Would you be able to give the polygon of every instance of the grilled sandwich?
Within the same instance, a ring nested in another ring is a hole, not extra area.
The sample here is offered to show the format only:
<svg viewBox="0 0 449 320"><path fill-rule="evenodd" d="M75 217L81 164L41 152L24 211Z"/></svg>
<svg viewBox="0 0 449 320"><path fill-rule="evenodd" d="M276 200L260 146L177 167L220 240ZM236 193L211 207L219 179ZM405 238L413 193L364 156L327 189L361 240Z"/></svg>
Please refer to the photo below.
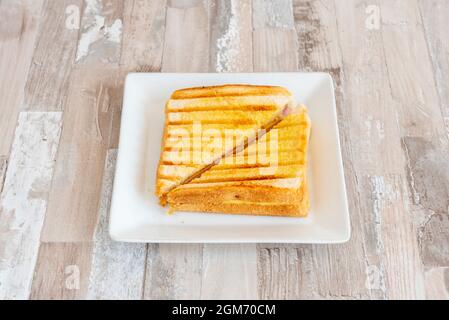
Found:
<svg viewBox="0 0 449 320"><path fill-rule="evenodd" d="M171 211L195 211L240 214L290 216L305 216L308 211L309 203L306 174L306 153L310 129L310 123L305 107L296 108L292 95L285 89L278 87L235 85L228 86L186 89L175 92L166 106L166 123L163 144L158 172L156 193L162 204L168 204Z"/></svg>

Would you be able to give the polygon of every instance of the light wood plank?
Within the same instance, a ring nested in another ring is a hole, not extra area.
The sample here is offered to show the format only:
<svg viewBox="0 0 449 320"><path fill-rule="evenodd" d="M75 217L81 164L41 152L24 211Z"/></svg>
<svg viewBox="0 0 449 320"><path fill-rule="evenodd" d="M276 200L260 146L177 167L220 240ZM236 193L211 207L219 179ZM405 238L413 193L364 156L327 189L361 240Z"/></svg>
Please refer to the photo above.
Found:
<svg viewBox="0 0 449 320"><path fill-rule="evenodd" d="M392 91L400 109L398 120L405 135L421 137L430 140L446 134L442 117L438 95L431 61L425 37L419 8L416 0L406 2L399 1L391 2L381 2L381 9L383 26L382 31L390 83Z"/></svg>
<svg viewBox="0 0 449 320"><path fill-rule="evenodd" d="M449 59L447 58L449 54L449 44L447 40L447 22L449 18L449 3L444 0L439 0L425 1L421 0L419 3L422 22L424 27L425 35L429 50L429 54L433 64L433 71L440 99L440 106L444 119L447 136L449 140L449 89L447 85L449 78Z"/></svg>
<svg viewBox="0 0 449 320"><path fill-rule="evenodd" d="M356 177L356 189L361 198L361 214L357 222L361 228L367 275L367 285L372 298L408 299L424 297L422 268L419 256L416 234L412 218L409 213L408 194L405 184L405 165L404 156L401 151L400 130L397 121L398 102L395 97L395 93L387 79L389 74L388 59L385 55L385 44L382 32L383 28L373 29L367 27L367 5L360 1L353 1L353 4L345 8L338 6L337 15L338 27L343 59L345 77L344 92L350 102L345 106L347 122L351 129L351 134L358 139L351 142L351 151Z"/></svg>
<svg viewBox="0 0 449 320"><path fill-rule="evenodd" d="M82 242L76 243L41 243L39 250L39 254L35 270L30 299L38 300L43 299L71 300L76 299L85 299L87 290L90 266L90 259L92 250L91 243Z"/></svg>
<svg viewBox="0 0 449 320"><path fill-rule="evenodd" d="M0 200L0 299L25 299L29 297L33 272L38 254L39 239L47 205L47 199L54 167L54 163L61 130L61 112L39 113L28 112L20 114L3 191Z"/></svg>
<svg viewBox="0 0 449 320"><path fill-rule="evenodd" d="M201 299L257 299L257 253L255 245L238 244L234 245L220 245L204 244L201 289Z"/></svg>
<svg viewBox="0 0 449 320"><path fill-rule="evenodd" d="M145 0L129 0L124 2L123 40L121 62L127 69L134 71L149 72L160 71L162 64L162 54L164 46L166 7L166 0L158 0L149 2Z"/></svg>
<svg viewBox="0 0 449 320"><path fill-rule="evenodd" d="M173 0L168 2L164 48L164 53L162 59L162 72L168 72L208 71L209 63L209 30L208 9L202 1L185 1ZM144 298L149 299L194 299L200 297L201 285L202 253L202 245L198 244L187 245L165 244L156 244L148 246L147 270L145 280Z"/></svg>
<svg viewBox="0 0 449 320"><path fill-rule="evenodd" d="M77 64L81 64L94 65L98 66L104 64L111 66L118 65L120 61L122 37L123 19L123 1L107 0L102 1L96 0L85 0L84 12L82 17L80 33L75 60Z"/></svg>
<svg viewBox="0 0 449 320"><path fill-rule="evenodd" d="M209 64L209 50L203 49L209 47L209 32L207 8L201 4L194 1L190 1L192 6L187 6L187 2L180 3L177 1L171 1L167 11L164 48L164 54L162 64L162 71L181 72L207 72ZM175 7L176 4L184 6L181 8Z"/></svg>
<svg viewBox="0 0 449 320"><path fill-rule="evenodd" d="M42 10L42 21L39 28L39 32L28 77L26 84L24 108L27 110L42 111L58 111L64 109L69 83L71 71L73 67L79 30L76 24L79 23L79 14L83 4L83 0L63 0L57 1L47 0ZM70 6L76 10L67 14L66 9Z"/></svg>
<svg viewBox="0 0 449 320"><path fill-rule="evenodd" d="M220 245L212 244L204 244L202 255L201 299L257 299L257 250L256 245L252 244ZM210 71L225 72L249 72L253 71L252 24L252 6L251 1L214 1L210 3L209 10L211 34L210 43ZM234 279L241 279L237 283Z"/></svg>
<svg viewBox="0 0 449 320"><path fill-rule="evenodd" d="M297 42L296 33L292 30L273 28L263 28L255 30L253 34L254 40L254 70L260 72L272 72L293 71L297 71L297 52L291 44Z"/></svg>
<svg viewBox="0 0 449 320"><path fill-rule="evenodd" d="M0 23L0 75L2 75L0 82L0 95L2 99L0 106L0 156L5 156L9 154L18 116L23 100L23 91L32 57L36 37L39 28L40 14L43 1L22 1L9 0L0 2L0 16L2 17Z"/></svg>
<svg viewBox="0 0 449 320"><path fill-rule="evenodd" d="M448 169L449 163L447 155L443 150L447 148L447 143L443 143L441 152L433 150L435 146L429 149L425 145L418 146L416 151L425 150L425 156L416 154L410 157L410 173L413 173L413 182L417 179L418 183L413 186L420 197L419 202L437 214L428 216L421 229L422 239L423 260L426 265L441 266L449 267L449 254L445 250L449 236L449 231L443 227L447 224L447 215L444 211L445 206L449 209L449 202L443 199L449 199L449 184ZM449 5L448 1L434 0L432 1L419 1L420 11L430 58L432 62L434 76L440 100L439 104L443 118L446 134L446 140L449 141L449 89L447 85L449 78L449 44L447 40L447 22L449 18ZM426 288L435 286L429 279L428 275L433 275L429 278L434 279L433 274L440 274L444 272L426 272ZM446 281L446 294L442 296L447 299L448 285ZM449 278L449 272L445 270L446 280ZM424 192L429 189L437 194ZM436 291L430 297L436 297ZM428 177L424 176L430 173L433 175ZM425 166L422 161L427 161ZM415 162L420 159L420 163Z"/></svg>
<svg viewBox="0 0 449 320"><path fill-rule="evenodd" d="M92 263L87 294L87 299L142 299L145 271L147 245L143 244L138 244L115 242L110 239L108 231L109 229L109 214L116 160L117 156L117 150L108 150L103 177L102 190L98 221L96 225L93 241Z"/></svg>
<svg viewBox="0 0 449 320"><path fill-rule="evenodd" d="M333 299L350 299L368 297L369 293L365 285L365 266L364 259L360 258L356 261L350 258L354 256L364 257L363 249L361 245L361 231L353 229L352 238L349 244L337 246L301 246L279 245L260 245L258 254L259 296L264 299L309 299L313 298L318 299L326 298ZM274 67L278 70L293 71L298 69L331 72L334 78L338 99L337 103L340 107L342 102L341 95L343 76L341 70L342 65L340 48L334 44L338 36L338 31L335 18L336 13L333 3L312 1L293 1L293 15L289 18L294 21L295 31L280 28L274 29L285 34L294 34L295 40L291 40L292 35L284 36L284 46L291 48L294 44L295 57L291 54L285 55L291 58L280 58L268 54L262 55L263 62L257 64L255 58L255 65L256 71L260 67L267 71ZM346 141L349 133L346 129L344 118L340 123L341 130L343 154L351 155ZM357 188L352 179L347 182L349 195L357 195ZM357 197L350 198L350 204L351 212L358 210L360 205ZM263 48L271 45L267 36L262 43L254 42L255 50L257 45ZM350 158L345 158L346 165ZM289 21L284 25L291 25ZM317 32L317 26L321 26ZM352 172L348 176L353 177Z"/></svg>
<svg viewBox="0 0 449 320"><path fill-rule="evenodd" d="M202 246L186 244L182 245L150 244L148 248L147 268L144 297L146 299L199 299L201 295L202 263Z"/></svg>
<svg viewBox="0 0 449 320"><path fill-rule="evenodd" d="M307 246L296 247L292 246L275 246L271 247L261 246L258 253L258 265L259 299L317 299L328 298L325 292L321 292L320 288L317 288L317 277L320 276L321 270L317 269L313 260L313 246Z"/></svg>
<svg viewBox="0 0 449 320"><path fill-rule="evenodd" d="M426 289L426 299L433 300L449 300L449 268L437 268L431 269L426 271L425 275Z"/></svg>
<svg viewBox="0 0 449 320"><path fill-rule="evenodd" d="M267 0L253 0L253 25L254 29L270 28L274 28L294 30L295 29L294 20L292 19L293 13L293 6L291 0L279 0L275 1Z"/></svg>
<svg viewBox="0 0 449 320"><path fill-rule="evenodd" d="M103 168L107 150L112 143L116 144L118 126L113 126L115 114L120 111L122 102L123 84L124 75L120 70L88 68L75 70L72 76L70 88L63 120L63 130L57 158L56 167L49 198L47 216L42 235L42 241L47 242L64 242L91 241L97 219L101 188Z"/></svg>
<svg viewBox="0 0 449 320"><path fill-rule="evenodd" d="M264 248L259 254L260 281L264 281L260 295L265 298L331 298L344 299L367 298L387 298L390 290L392 297L409 297L421 295L422 277L412 223L407 214L405 194L402 156L399 139L385 146L384 134L397 136L397 125L387 109L379 109L379 105L392 100L389 95L389 88L384 86L383 80L387 75L382 58L383 49L381 36L365 28L365 5L358 1L353 1L344 6L335 7L332 2L305 1L294 1L294 13L296 29L298 33L299 67L305 70L323 71L331 73L335 80L342 147L346 171L346 179L352 216L352 239L348 244L337 246L313 246L311 251L307 246L300 246L297 251L287 247ZM312 290L298 290L296 284L298 280ZM401 217L400 233L388 226L394 225L396 229L399 225L394 219ZM299 271L283 274L277 271L286 269ZM349 98L343 107L342 92ZM373 72L372 63L380 66L377 72ZM397 277L398 269L405 273L402 278ZM390 275L385 271L389 268L395 271ZM383 176L388 171L396 174ZM387 161L383 156L387 148ZM387 92L383 97L378 92ZM359 257L356 261L350 257ZM396 241L389 241L392 236ZM353 50L354 45L359 51Z"/></svg>
<svg viewBox="0 0 449 320"><path fill-rule="evenodd" d="M298 63L297 50L298 46L296 33L294 27L292 0L284 0L275 2L264 0L253 1L253 26L254 70L260 72L292 71L296 71L298 67Z"/></svg>
<svg viewBox="0 0 449 320"><path fill-rule="evenodd" d="M252 71L253 62L252 47L252 19L251 0L217 0L210 3L209 15L211 35L210 56L210 71L223 72L248 72Z"/></svg>
<svg viewBox="0 0 449 320"><path fill-rule="evenodd" d="M398 121L403 139L403 148L406 159L407 177L415 225L419 230L418 239L422 261L425 267L447 267L449 263L449 252L446 247L449 240L449 230L442 231L441 226L447 224L444 220L448 213L449 181L449 165L447 132L442 114L441 101L438 94L437 85L422 23L422 19L417 0L406 2L381 2L381 9L384 26L382 30L389 80L393 94L398 103L399 110Z"/></svg>

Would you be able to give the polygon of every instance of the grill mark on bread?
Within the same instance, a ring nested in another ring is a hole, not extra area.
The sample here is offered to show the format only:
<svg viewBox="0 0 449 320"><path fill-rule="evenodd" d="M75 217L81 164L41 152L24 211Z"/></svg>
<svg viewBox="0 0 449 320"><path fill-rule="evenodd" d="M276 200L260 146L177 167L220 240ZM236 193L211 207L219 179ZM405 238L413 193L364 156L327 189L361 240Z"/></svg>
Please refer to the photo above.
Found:
<svg viewBox="0 0 449 320"><path fill-rule="evenodd" d="M172 134L168 133L166 141L172 142L175 141L180 141L180 137L184 141L191 141L193 138L191 133L190 132L188 137L180 135ZM235 137L239 138L243 137L247 137L247 135L243 134L235 135L231 135L228 133L221 133L222 138L223 137ZM280 133L281 137L278 141L293 140L293 138L282 138L288 135L284 133ZM298 139L302 139L307 138L307 134L301 134ZM254 130L246 129L248 131L251 133L256 133L257 130ZM272 136L268 133L266 134L268 138ZM238 128L235 130L239 131L237 130L243 131L244 129L240 129ZM302 127L297 125L298 129ZM294 133L290 135L293 135L297 133ZM278 128L273 128L276 129ZM250 132L253 131L255 132Z"/></svg>
<svg viewBox="0 0 449 320"><path fill-rule="evenodd" d="M201 180L195 181L195 184L212 183L233 182L242 182L255 181L266 180L283 179L294 178L297 176L295 175L290 175L286 174L288 175L270 175L253 177L231 178L227 177L221 178L204 178L204 180Z"/></svg>
<svg viewBox="0 0 449 320"><path fill-rule="evenodd" d="M189 150L182 150L182 146L175 144L177 143L171 143L175 145L166 146L163 150L168 152L175 151L180 151L192 153L193 152L203 152L201 151L209 152L216 151L214 150L221 151L217 149L224 149L217 146L209 146L207 143L203 146L193 148L189 148ZM297 139L289 138L291 139L286 139L278 140L279 145L281 142L286 143L290 143L297 142L299 143L304 142L307 137L301 137ZM285 149L280 146L276 147L278 148L273 149L281 152L290 151L294 151L302 148L301 146ZM264 150L268 155L272 149L268 144ZM254 150L254 153L251 149L251 154L255 153L258 150ZM238 139L242 139L245 137L237 137ZM269 144L269 140L265 142ZM249 147L253 147L253 145Z"/></svg>
<svg viewBox="0 0 449 320"><path fill-rule="evenodd" d="M256 122L250 119L245 119L235 120L229 119L231 120L190 120L170 121L169 120L168 125L193 125L194 123L199 121L201 124L205 124L207 125L212 124L216 124L218 125L223 124L244 125L252 125L256 124Z"/></svg>
<svg viewBox="0 0 449 320"><path fill-rule="evenodd" d="M280 163L273 167L271 164L263 164L259 163L253 164L222 164L214 166L209 172L209 173L222 170L254 169L261 168L280 167L301 166L305 165L305 161L286 161ZM193 165L165 164L165 166L169 167L173 166L174 167L180 168L184 167L189 168L194 168L198 166Z"/></svg>
<svg viewBox="0 0 449 320"><path fill-rule="evenodd" d="M233 123L217 124L214 123L205 125L211 126L205 129L218 129L222 130L229 129L247 130L254 129L254 126L246 124L242 125L241 126L236 128L236 127L233 121ZM306 122L296 123L290 123L288 122L284 123L282 122L274 128L278 129L282 128L299 127L303 127L307 125L307 123ZM172 125L168 124L170 127L167 126L167 131L169 132L173 130L182 129L184 129L190 131L192 128L191 124L178 124ZM169 134L167 137L174 136ZM201 122L202 126L205 123Z"/></svg>
<svg viewBox="0 0 449 320"><path fill-rule="evenodd" d="M170 112L187 112L210 111L272 111L277 110L277 109L276 105L270 104L272 105L252 105L234 106L230 106L226 107L220 106L197 107L172 108L169 109Z"/></svg>
<svg viewBox="0 0 449 320"><path fill-rule="evenodd" d="M239 84L235 85L210 86L206 87L199 87L177 90L172 94L171 99L175 100L184 99L215 97L243 96L249 96L257 94L257 96L271 95L272 96L276 95L291 96L291 93L287 90L285 88L273 86L268 86L246 85Z"/></svg>

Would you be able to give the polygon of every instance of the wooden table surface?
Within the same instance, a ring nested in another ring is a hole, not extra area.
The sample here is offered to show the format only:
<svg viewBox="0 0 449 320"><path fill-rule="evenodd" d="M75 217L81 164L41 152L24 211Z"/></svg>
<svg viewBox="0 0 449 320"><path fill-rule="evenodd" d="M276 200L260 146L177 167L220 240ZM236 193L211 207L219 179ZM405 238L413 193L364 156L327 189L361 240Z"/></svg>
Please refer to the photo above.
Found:
<svg viewBox="0 0 449 320"><path fill-rule="evenodd" d="M0 299L71 299L100 298L136 299L185 298L196 299L251 298L382 299L449 298L449 40L448 35L449 1L445 0L276 0L126 0L1 0L0 6ZM293 71L329 71L335 80L342 149L352 225L352 239L344 245L214 245L154 245L115 243L110 240L107 233L111 188L116 158L124 78L127 72L214 72Z"/></svg>

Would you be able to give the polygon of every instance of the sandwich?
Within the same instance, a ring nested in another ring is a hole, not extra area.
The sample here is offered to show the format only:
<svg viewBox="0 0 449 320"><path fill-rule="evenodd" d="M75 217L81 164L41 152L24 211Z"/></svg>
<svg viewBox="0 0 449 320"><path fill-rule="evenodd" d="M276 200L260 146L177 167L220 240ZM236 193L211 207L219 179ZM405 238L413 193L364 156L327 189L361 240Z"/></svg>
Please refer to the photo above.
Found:
<svg viewBox="0 0 449 320"><path fill-rule="evenodd" d="M166 105L166 120L160 161L157 174L156 193L162 205L168 205L171 212L184 211L236 214L284 216L304 216L308 214L309 204L306 173L307 161L307 149L310 133L310 121L305 107L297 107L293 97L289 91L280 87L239 85L228 85L224 86L184 89L175 92Z"/></svg>

